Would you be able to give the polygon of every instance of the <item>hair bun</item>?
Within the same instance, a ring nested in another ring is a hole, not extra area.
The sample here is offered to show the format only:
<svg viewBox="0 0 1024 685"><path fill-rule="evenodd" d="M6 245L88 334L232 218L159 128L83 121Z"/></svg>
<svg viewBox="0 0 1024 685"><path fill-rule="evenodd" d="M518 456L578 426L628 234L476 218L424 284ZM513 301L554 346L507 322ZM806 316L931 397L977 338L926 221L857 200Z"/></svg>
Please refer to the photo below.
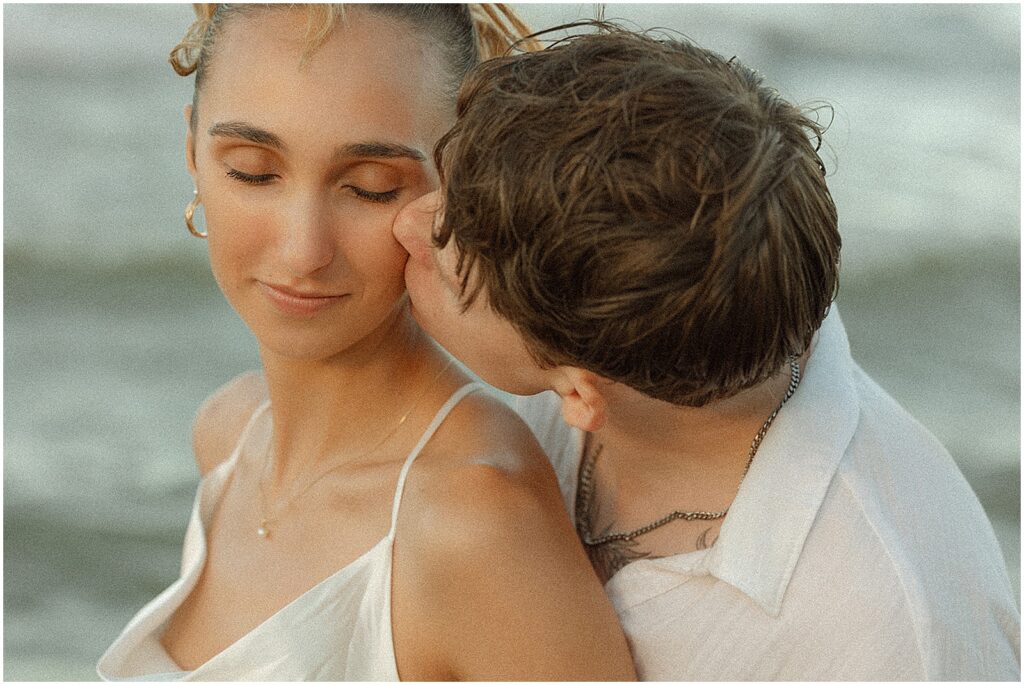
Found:
<svg viewBox="0 0 1024 685"><path fill-rule="evenodd" d="M506 55L513 46L528 51L540 50L540 43L531 36L531 30L507 4L469 4L469 8L474 30L476 34L477 48L480 60L482 61Z"/></svg>
<svg viewBox="0 0 1024 685"><path fill-rule="evenodd" d="M181 41L172 49L169 55L169 62L176 73L182 76L187 76L193 73L197 67L204 37L211 23L219 5L215 3L194 3L193 8L197 18L189 27Z"/></svg>

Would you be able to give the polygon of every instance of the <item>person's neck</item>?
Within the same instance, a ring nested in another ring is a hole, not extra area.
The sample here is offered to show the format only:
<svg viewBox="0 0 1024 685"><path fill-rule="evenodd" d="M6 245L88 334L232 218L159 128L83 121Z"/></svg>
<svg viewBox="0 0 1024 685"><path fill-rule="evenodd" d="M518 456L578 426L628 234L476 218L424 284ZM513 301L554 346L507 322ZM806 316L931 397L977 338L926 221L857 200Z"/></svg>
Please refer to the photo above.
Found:
<svg viewBox="0 0 1024 685"><path fill-rule="evenodd" d="M404 310L376 331L341 354L324 359L311 360L295 359L261 348L261 354L267 386L273 409L273 430L269 452L273 459L273 467L267 475L271 482L282 483L301 478L328 463L340 463L347 459L358 460L391 432L445 362L442 354Z"/></svg>
<svg viewBox="0 0 1024 685"><path fill-rule="evenodd" d="M624 386L616 385L606 393L607 419L605 425L591 435L591 453L600 446L601 454L598 475L599 490L612 495L615 501L606 503L623 514L640 503L652 512L689 507L706 510L720 510L728 508L745 473L754 437L782 401L790 381L790 369L788 364L768 381L734 396L702 407L684 407L653 399Z"/></svg>

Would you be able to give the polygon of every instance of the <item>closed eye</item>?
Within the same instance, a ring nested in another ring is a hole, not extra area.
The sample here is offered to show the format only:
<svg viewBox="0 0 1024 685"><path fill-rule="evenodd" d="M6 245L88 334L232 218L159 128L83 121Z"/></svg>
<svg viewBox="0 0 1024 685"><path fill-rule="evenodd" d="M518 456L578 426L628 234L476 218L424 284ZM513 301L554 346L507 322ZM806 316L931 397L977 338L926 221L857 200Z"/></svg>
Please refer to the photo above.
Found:
<svg viewBox="0 0 1024 685"><path fill-rule="evenodd" d="M397 188L391 190L379 192L369 191L356 186L348 185L347 188L351 189L354 195L362 199L372 202L384 204L388 203L396 199L401 189Z"/></svg>
<svg viewBox="0 0 1024 685"><path fill-rule="evenodd" d="M262 185L272 180L277 176L274 174L250 174L229 168L226 172L228 176L241 182L253 185Z"/></svg>

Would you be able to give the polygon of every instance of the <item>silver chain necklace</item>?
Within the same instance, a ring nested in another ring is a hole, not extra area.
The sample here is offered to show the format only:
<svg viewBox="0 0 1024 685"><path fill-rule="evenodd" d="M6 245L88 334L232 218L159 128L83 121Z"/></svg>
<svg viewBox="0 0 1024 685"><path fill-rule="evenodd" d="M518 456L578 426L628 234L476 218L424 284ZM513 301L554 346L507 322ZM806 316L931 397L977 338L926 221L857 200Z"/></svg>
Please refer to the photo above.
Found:
<svg viewBox="0 0 1024 685"><path fill-rule="evenodd" d="M724 518L728 512L728 508L718 512L676 510L655 521L630 531L607 534L591 538L589 516L581 517L580 521L583 543L589 547L596 547L615 541L630 541L675 520L704 520L709 521ZM780 410L796 391L801 379L801 371L796 357L790 357L790 381L783 399L763 424L755 436L749 450L747 462L741 477L741 484L747 473L760 445ZM584 505L583 510L589 511L595 493L593 477L593 469L602 446L598 446L595 455L585 454L580 471L578 501Z"/></svg>

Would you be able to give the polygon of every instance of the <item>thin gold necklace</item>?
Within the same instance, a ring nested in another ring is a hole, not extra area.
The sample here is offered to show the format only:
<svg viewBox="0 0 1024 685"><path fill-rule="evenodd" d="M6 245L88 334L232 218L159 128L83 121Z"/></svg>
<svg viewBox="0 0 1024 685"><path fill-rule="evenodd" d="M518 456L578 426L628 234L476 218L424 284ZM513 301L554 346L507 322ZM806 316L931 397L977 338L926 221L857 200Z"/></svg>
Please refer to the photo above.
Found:
<svg viewBox="0 0 1024 685"><path fill-rule="evenodd" d="M398 431L423 398L449 368L454 360L450 359L436 376L425 385L395 425L376 443L355 457L348 457L335 463L329 463L298 491L286 497L282 503L275 507L276 513L272 515L267 514L268 509L264 487L273 459L272 440L269 444L266 453L264 469L258 485L258 498L260 522L255 533L262 539L270 540L271 524L278 522L296 500L304 494L325 476L343 466L368 456L381 447Z"/></svg>
<svg viewBox="0 0 1024 685"><path fill-rule="evenodd" d="M593 454L585 453L580 470L577 500L577 520L581 530L582 541L588 547L598 547L614 541L630 541L675 520L715 520L723 518L727 515L729 509L713 512L676 510L655 521L630 531L611 533L595 537L591 537L591 511L596 490L593 475L593 468L603 446L599 445ZM790 369L790 381L783 399L759 429L749 449L747 462L740 480L741 485L762 442L779 412L796 390L801 380L801 371L795 356L789 359Z"/></svg>

